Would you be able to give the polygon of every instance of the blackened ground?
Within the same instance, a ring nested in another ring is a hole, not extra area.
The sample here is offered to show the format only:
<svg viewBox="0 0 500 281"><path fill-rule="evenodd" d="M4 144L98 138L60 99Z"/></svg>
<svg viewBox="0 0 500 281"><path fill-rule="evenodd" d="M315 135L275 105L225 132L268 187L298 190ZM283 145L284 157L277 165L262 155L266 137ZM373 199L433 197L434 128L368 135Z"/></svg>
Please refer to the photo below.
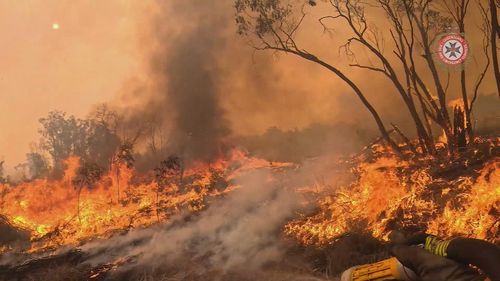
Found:
<svg viewBox="0 0 500 281"><path fill-rule="evenodd" d="M145 266L134 266L134 258L129 259L117 264L104 264L91 266L85 261L90 257L78 250L72 250L61 254L35 259L13 266L0 266L0 281L85 281L89 280L104 281L207 281L215 280L226 281L252 281L257 280L268 281L289 280L294 281L333 280L345 269L355 265L377 261L387 256L384 245L370 236L361 234L349 234L341 238L332 245L321 249L310 247L304 247L287 240L288 250L281 260L266 264L257 270L245 268L233 268L226 271L211 267L207 262L207 257L185 256L173 262L166 262L160 266L151 267Z"/></svg>

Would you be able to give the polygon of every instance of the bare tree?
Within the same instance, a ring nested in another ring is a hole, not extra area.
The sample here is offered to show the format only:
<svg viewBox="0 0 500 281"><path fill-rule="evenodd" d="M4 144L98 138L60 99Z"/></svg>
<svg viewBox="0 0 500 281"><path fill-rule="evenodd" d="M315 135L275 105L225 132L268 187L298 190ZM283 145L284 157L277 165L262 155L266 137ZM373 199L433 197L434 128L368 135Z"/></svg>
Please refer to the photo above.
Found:
<svg viewBox="0 0 500 281"><path fill-rule="evenodd" d="M165 128L165 124L161 120L161 119L156 117L152 117L146 124L147 128L145 128L145 140L150 151L153 155L162 153L165 151L168 140L166 136Z"/></svg>
<svg viewBox="0 0 500 281"><path fill-rule="evenodd" d="M299 46L295 39L295 36L306 15L303 9L301 15L298 20L291 19L292 9L291 5L282 5L281 1L277 0L236 0L235 5L237 13L236 20L238 27L238 32L242 35L254 35L261 41L256 45L253 46L258 50L271 50L280 51L295 55L324 67L345 82L354 92L361 101L365 107L371 114L383 138L393 149L396 153L401 154L400 149L396 143L391 138L379 114L373 106L368 100L363 92L353 80L336 66L329 63Z"/></svg>
<svg viewBox="0 0 500 281"><path fill-rule="evenodd" d="M156 212L158 223L160 220L160 213L161 209L160 194L164 192L166 188L170 185L177 185L177 189L183 189L184 163L184 161L179 157L174 155L170 155L167 159L160 162L158 167L154 168L157 188L156 191Z"/></svg>
<svg viewBox="0 0 500 281"><path fill-rule="evenodd" d="M99 180L103 176L103 169L94 163L90 162L83 162L80 167L79 167L75 176L72 180L72 183L75 189L77 189L77 214L80 224L81 222L81 193L84 188L92 188Z"/></svg>
<svg viewBox="0 0 500 281"><path fill-rule="evenodd" d="M489 0L489 6L491 18L490 17L491 22L490 37L492 58L493 62L493 69L496 80L498 93L500 98L500 72L498 59L498 55L497 40L500 39L500 28L498 20L498 10L500 3L498 0Z"/></svg>
<svg viewBox="0 0 500 281"><path fill-rule="evenodd" d="M436 154L432 127L437 125L443 130L447 138L450 153L455 153L457 144L454 123L448 111L448 92L450 81L450 75L443 75L438 68L435 58L433 39L456 24L461 31L465 31L465 21L470 4L468 0L447 0L443 1L421 0L416 1L404 0L325 0L323 4L331 13L318 19L325 32L332 29L332 24L341 25L351 32L351 37L341 45L347 56L353 60L350 66L366 71L378 73L393 85L395 91L402 100L413 121L421 152L425 154ZM301 48L296 38L304 19L307 15L307 4L292 5L284 0L236 0L235 5L237 13L236 18L240 33L251 39L252 46L258 50L273 50L292 54L323 66L349 85L371 113L385 140L397 151L399 147L390 139L380 116L367 99L365 93L360 90L358 83L349 78L339 67L319 58L308 50ZM469 140L472 140L472 127L470 119L471 110L468 97L465 69L461 73L462 96L467 122L458 124L467 128L469 132ZM370 21L367 12L381 12L385 13L389 30L382 32L378 29L378 24L384 20ZM356 57L355 49L360 47L366 51L374 61L370 60L366 63L360 63ZM476 92L479 85L473 85ZM315 7L317 2L312 1Z"/></svg>
<svg viewBox="0 0 500 281"><path fill-rule="evenodd" d="M458 27L460 33L465 35L465 21L467 13L469 9L470 0L452 0L448 1L442 1L442 4L445 8L446 12L450 15L454 22ZM469 138L472 138L473 136L472 124L470 114L469 101L467 93L467 83L465 67L461 67L460 76L461 90L465 116L466 122L465 127L466 127Z"/></svg>
<svg viewBox="0 0 500 281"><path fill-rule="evenodd" d="M135 162L134 153L134 143L128 142L127 141L120 145L120 146L115 154L111 160L111 169L114 173L117 187L117 202L120 202L121 198L120 193L120 179L122 170L121 169L125 167L129 169L133 167Z"/></svg>
<svg viewBox="0 0 500 281"><path fill-rule="evenodd" d="M477 99L480 87L484 79L491 64L491 60L489 48L490 48L490 40L489 36L491 33L491 25L488 16L488 8L483 5L480 0L478 0L478 5L483 21L480 27L481 31L483 34L483 48L484 58L486 59L486 63L483 69L480 73L477 79L474 87L473 96L469 106L471 117L473 113L474 104ZM497 86L500 82L497 78Z"/></svg>

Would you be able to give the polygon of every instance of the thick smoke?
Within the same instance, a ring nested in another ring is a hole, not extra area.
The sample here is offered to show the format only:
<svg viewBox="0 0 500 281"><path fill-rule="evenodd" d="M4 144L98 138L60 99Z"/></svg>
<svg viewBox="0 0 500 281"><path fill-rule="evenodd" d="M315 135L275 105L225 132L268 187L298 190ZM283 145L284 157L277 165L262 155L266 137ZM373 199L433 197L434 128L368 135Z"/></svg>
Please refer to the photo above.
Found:
<svg viewBox="0 0 500 281"><path fill-rule="evenodd" d="M257 52L245 43L245 39L236 34L233 4L231 0L216 2L188 0L158 4L153 26L146 37L148 43L144 50L149 68L148 81L127 89L122 99L140 100L136 103L125 100L134 106L125 106L124 114L128 116L130 129L142 125L160 127L165 136L157 136L164 146L138 160L138 168L149 169L168 154L178 154L186 160L210 160L224 152L227 146L238 144L238 136L264 133L265 129L274 126L285 129L305 128L315 122L320 123L342 112L327 107L322 100L327 99L335 103L337 98L329 93L333 82L329 74L316 67L290 56L283 56L277 61L273 52ZM294 160L302 155L299 147L293 147L289 154ZM358 138L354 129L349 134L338 137L344 140ZM145 137L141 140L149 144L154 137L146 134L151 131L147 127ZM351 116L346 115L351 122L363 123ZM301 75L312 71L323 75ZM323 104L322 108L317 108L316 103ZM360 106L355 99L355 107ZM312 144L320 147L324 144Z"/></svg>
<svg viewBox="0 0 500 281"><path fill-rule="evenodd" d="M174 111L174 120L172 141L175 149L183 154L188 158L197 157L195 158L209 159L217 155L223 138L228 132L228 126L218 102L217 73L216 56L224 55L217 51L222 49L225 41L222 35L226 23L207 14L209 4L205 1L198 1L196 7L189 0L175 3L175 12L181 17L191 17L195 23L195 27L170 38L159 35L160 40L170 40L167 54L161 48L156 55L153 63L155 71L164 75L166 87L163 94L169 96L163 101L169 104L160 104L158 110L169 108ZM162 20L157 24L163 24ZM163 30L160 26L159 31Z"/></svg>
<svg viewBox="0 0 500 281"><path fill-rule="evenodd" d="M153 118L157 124L152 126L168 127L168 137L167 150L171 153L181 154L185 159L210 160L219 155L222 149L223 140L229 134L229 126L219 102L220 96L220 90L218 84L220 73L218 69L218 57L225 56L224 49L228 25L227 15L219 16L216 11L214 15L213 3L206 1L178 1L174 3L158 3L157 11L149 40L152 40L148 65L149 64L151 85L147 87L141 86L135 98L141 99L142 106L132 109L132 113L127 112L130 124L148 124ZM131 107L125 110L130 111Z"/></svg>
<svg viewBox="0 0 500 281"><path fill-rule="evenodd" d="M185 217L181 223L174 222L164 226L131 232L125 236L97 242L83 246L84 251L94 256L93 263L111 262L114 258L123 257L135 257L137 266L160 267L171 266L178 264L187 267L186 258L197 263L197 270L206 271L217 269L224 271L245 268L245 270L257 270L267 263L281 260L286 248L281 237L282 233L281 228L299 207L299 201L294 190L285 188L268 181L269 173L260 171L246 176L238 181L241 187L231 193L224 199L211 204L209 208L196 217L186 221Z"/></svg>
<svg viewBox="0 0 500 281"><path fill-rule="evenodd" d="M169 54L168 61L165 70L169 78L168 89L172 107L176 109L174 143L181 145L180 150L186 150L187 156L195 156L203 158L210 158L216 155L220 140L227 134L227 123L223 116L223 112L217 101L217 91L214 79L212 54L220 43L219 39L209 35L209 29L218 28L208 23L185 37L179 39L175 50Z"/></svg>
<svg viewBox="0 0 500 281"><path fill-rule="evenodd" d="M178 154L186 160L210 160L224 152L226 145L242 144L253 153L270 149L270 153L259 153L264 157L288 161L301 161L305 156L316 156L328 153L350 153L377 138L379 134L372 118L349 87L339 79L317 65L305 61L292 55L254 50L245 43L245 39L236 35L233 0L215 1L185 0L181 1L158 1L152 30L146 35L144 52L147 56L149 71L148 84L140 86L138 91L132 91L142 106L126 107L126 111L136 123L144 124L154 120L164 133L162 140L163 146L139 160L137 166L142 169L151 168L168 154ZM407 110L396 110L404 107L393 85L386 79L374 73L346 67L348 63L346 56L338 54L338 45L347 40L349 33L343 25L339 25L339 37L330 44L316 44L320 42L329 42L315 20L317 9L311 8L311 13L300 32L300 40L305 48L341 67L362 88L389 128L391 123L397 124L408 137L415 137L415 128ZM317 135L314 128L327 125L331 126L330 135ZM266 133L267 128L277 127L286 137ZM450 99L456 98L460 91L450 88ZM452 78L457 78L458 73L451 73ZM431 84L431 77L423 77Z"/></svg>

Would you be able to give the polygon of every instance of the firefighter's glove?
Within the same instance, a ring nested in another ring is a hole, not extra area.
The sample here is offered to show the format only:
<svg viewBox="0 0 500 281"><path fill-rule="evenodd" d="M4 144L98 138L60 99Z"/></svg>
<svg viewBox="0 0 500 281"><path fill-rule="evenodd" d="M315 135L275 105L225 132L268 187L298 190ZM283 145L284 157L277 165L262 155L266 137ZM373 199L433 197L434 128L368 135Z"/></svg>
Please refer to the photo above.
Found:
<svg viewBox="0 0 500 281"><path fill-rule="evenodd" d="M415 235L409 238L404 237L401 233L394 233L390 236L392 243L391 252L403 265L413 270L421 279L421 281L481 281L485 279L474 270L468 266L459 263L450 259L445 258L446 254L446 243L432 236L424 235L423 234ZM416 246L416 244L424 244L425 248Z"/></svg>

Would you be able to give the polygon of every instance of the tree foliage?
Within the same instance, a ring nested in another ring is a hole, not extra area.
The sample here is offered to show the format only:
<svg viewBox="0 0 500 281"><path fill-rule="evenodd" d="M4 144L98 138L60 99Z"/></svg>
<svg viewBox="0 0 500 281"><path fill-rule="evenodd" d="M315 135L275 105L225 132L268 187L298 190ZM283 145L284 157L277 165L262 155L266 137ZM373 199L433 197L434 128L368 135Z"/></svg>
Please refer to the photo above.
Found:
<svg viewBox="0 0 500 281"><path fill-rule="evenodd" d="M64 112L54 111L49 113L47 117L39 119L42 127L39 131L41 135L40 148L50 155L56 173L62 173L62 161L71 156L77 156L81 158L84 163L92 163L101 167L108 167L111 159L117 150L120 144L120 139L107 119L102 118L98 115L87 119L80 119L73 116L67 116Z"/></svg>
<svg viewBox="0 0 500 281"><path fill-rule="evenodd" d="M184 165L183 160L179 157L175 155L170 155L168 158L160 162L158 167L154 168L156 181L160 189L162 189L169 184L173 183L177 183L181 186L182 179L184 171Z"/></svg>
<svg viewBox="0 0 500 281"><path fill-rule="evenodd" d="M347 30L350 35L346 40L334 38L350 61L349 66L360 70L379 74L393 86L393 91L403 102L414 123L421 153L426 154L436 154L434 128L439 127L445 134L450 153L456 153L458 145L462 146L463 138L457 140L455 132L464 128L467 133L467 141L472 142L474 138L470 114L479 89L489 65L489 58L474 83L470 83L463 67L459 83L461 92L465 122L456 123L448 106L450 98L450 75L440 69L435 60L433 41L436 36L455 28L462 32L466 31L466 18L470 13L472 0L447 0L443 1L423 0L324 0L317 5L316 1L256 0L235 0L236 18L238 33L249 39L253 47L258 50L270 50L292 54L324 67L347 84L359 98L372 115L384 139L398 152L399 148L391 138L380 115L367 98L366 91L361 89L358 82L354 80L338 61L330 62L303 48L298 40L301 26L308 14L309 9L322 9L328 13L318 18L318 22L325 32L341 28ZM361 49L368 55L369 59L363 60L356 56ZM369 13L383 13L384 17L370 18ZM483 49L487 52L487 45L489 41L485 40ZM488 38L488 33L483 29L483 37ZM483 7L480 2L476 6ZM383 32L379 26L384 26Z"/></svg>
<svg viewBox="0 0 500 281"><path fill-rule="evenodd" d="M39 179L48 176L50 169L50 168L49 164L47 160L42 154L36 152L32 152L27 154L26 155L27 163L29 175L30 179Z"/></svg>
<svg viewBox="0 0 500 281"><path fill-rule="evenodd" d="M5 162L3 161L4 160L0 161L0 183L6 183L7 181L7 179L3 176L5 176L4 173L4 166L3 166Z"/></svg>
<svg viewBox="0 0 500 281"><path fill-rule="evenodd" d="M119 166L120 165L124 165L128 168L132 168L134 166L135 160L134 153L133 144L128 142L124 142L126 143L121 144L119 148L118 147L118 152L114 155L113 162Z"/></svg>
<svg viewBox="0 0 500 281"><path fill-rule="evenodd" d="M97 183L103 174L103 168L94 163L90 162L83 162L80 167L79 167L75 176L72 180L74 186L78 188L86 187L89 188L93 187L95 183Z"/></svg>

